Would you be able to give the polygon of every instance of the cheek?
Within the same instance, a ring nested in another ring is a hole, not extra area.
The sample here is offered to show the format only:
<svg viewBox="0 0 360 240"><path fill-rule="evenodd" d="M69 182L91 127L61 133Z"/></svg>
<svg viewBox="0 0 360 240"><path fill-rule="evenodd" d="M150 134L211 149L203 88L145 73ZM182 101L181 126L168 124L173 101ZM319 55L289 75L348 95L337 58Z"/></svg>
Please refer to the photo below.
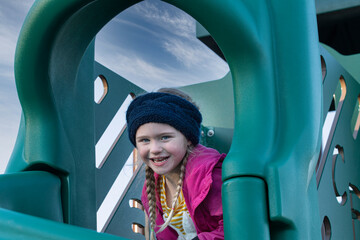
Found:
<svg viewBox="0 0 360 240"><path fill-rule="evenodd" d="M185 154L187 149L187 147L186 143L182 142L178 142L177 144L171 145L172 146L168 148L168 152L169 151L174 155L180 157L178 158L182 158Z"/></svg>
<svg viewBox="0 0 360 240"><path fill-rule="evenodd" d="M146 148L142 147L137 147L137 150L139 155L142 161L143 159L143 162L145 158L146 160L147 152Z"/></svg>

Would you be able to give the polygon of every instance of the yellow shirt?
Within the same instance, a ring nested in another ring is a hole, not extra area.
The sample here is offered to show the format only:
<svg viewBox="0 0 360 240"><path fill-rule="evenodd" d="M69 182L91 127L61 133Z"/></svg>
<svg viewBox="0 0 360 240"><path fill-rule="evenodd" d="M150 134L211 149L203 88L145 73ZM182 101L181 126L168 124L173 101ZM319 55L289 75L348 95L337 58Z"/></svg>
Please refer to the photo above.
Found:
<svg viewBox="0 0 360 240"><path fill-rule="evenodd" d="M179 235L179 239L188 239L188 237L192 237L196 236L196 230L194 225L190 217L185 201L182 190L181 191L177 199L177 203L174 210L174 215L170 222L170 226L177 231ZM165 184L165 175L160 178L160 198L163 214L164 221L167 219L172 209L168 207L166 203ZM185 230L184 225L186 225Z"/></svg>

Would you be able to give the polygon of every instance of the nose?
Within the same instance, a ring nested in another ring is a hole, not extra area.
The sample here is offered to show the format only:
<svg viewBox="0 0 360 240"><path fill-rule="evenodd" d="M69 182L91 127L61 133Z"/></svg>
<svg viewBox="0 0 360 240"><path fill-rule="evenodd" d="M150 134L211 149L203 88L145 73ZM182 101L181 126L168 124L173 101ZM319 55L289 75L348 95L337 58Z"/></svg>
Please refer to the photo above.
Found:
<svg viewBox="0 0 360 240"><path fill-rule="evenodd" d="M162 152L162 147L160 142L158 141L151 141L150 148L150 153L153 154L158 154Z"/></svg>

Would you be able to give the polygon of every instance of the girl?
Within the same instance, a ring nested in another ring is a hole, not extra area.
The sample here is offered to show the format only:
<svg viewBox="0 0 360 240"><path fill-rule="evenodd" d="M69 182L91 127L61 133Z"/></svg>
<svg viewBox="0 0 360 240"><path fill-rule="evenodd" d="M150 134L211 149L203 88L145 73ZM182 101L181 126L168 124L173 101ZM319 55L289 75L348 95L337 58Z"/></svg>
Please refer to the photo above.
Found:
<svg viewBox="0 0 360 240"><path fill-rule="evenodd" d="M152 240L155 234L158 240L185 239L224 239L223 226L223 215L221 199L221 167L225 154L219 154L216 150L204 147L199 142L202 117L197 107L183 97L163 92L155 92L142 95L133 100L128 109L126 115L127 124L130 141L137 148L139 155L146 165L146 178L142 195L142 201L150 223Z"/></svg>

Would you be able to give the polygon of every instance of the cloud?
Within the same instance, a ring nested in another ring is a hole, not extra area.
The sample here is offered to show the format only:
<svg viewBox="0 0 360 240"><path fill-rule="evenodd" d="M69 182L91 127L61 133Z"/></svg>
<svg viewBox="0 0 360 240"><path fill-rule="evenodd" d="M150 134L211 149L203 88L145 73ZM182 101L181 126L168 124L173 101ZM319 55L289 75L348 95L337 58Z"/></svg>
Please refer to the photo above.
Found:
<svg viewBox="0 0 360 240"><path fill-rule="evenodd" d="M181 37L191 38L194 36L196 27L195 26L195 20L191 16L179 9L169 4L160 1L148 0L149 1L144 1L134 6L133 9L134 12L148 21L148 23L154 24L168 32Z"/></svg>
<svg viewBox="0 0 360 240"><path fill-rule="evenodd" d="M180 63L184 65L188 68L193 67L201 68L205 68L213 72L222 71L228 71L227 64L221 59L213 52L207 48L204 44L194 37L194 38L189 41L185 41L179 38L169 38L164 41L163 46L166 51L170 54L174 56Z"/></svg>
<svg viewBox="0 0 360 240"><path fill-rule="evenodd" d="M27 12L34 1L27 1L16 0L12 1L1 2L0 15L0 45L1 49L0 54L0 62L1 70L6 70L1 72L0 74L3 78L4 76L13 77L13 68L16 45L17 40L19 33Z"/></svg>
<svg viewBox="0 0 360 240"><path fill-rule="evenodd" d="M195 27L195 20L185 13L170 5L156 1L145 1L126 10L128 14L134 14L138 17L123 18L122 14L120 14L104 27L97 37L95 54L96 60L115 72L143 88L149 91L164 86L171 87L182 86L222 78L229 70L227 64L206 46L196 38ZM112 27L123 30L126 24L126 34L120 31L116 32ZM125 38L130 38L132 35L138 38L124 41ZM146 37L146 41L140 40ZM121 24L117 26L113 24ZM147 45L149 43L154 45Z"/></svg>
<svg viewBox="0 0 360 240"><path fill-rule="evenodd" d="M0 59L0 65L10 67L12 67L14 62L14 57L15 49L16 45L17 35L15 32L7 31L8 30L3 27L5 26L0 26L0 40L1 44Z"/></svg>
<svg viewBox="0 0 360 240"><path fill-rule="evenodd" d="M96 43L95 56L96 60L123 77L143 88L149 91L159 87L172 87L188 85L196 83L218 79L222 77L229 71L228 66L223 60L196 39L192 41L183 41L178 38L164 38L165 42L158 42L162 44L168 56L162 56L160 60L158 56L147 56L142 49L131 48L105 38L97 39ZM175 58L177 61L169 61L169 56Z"/></svg>
<svg viewBox="0 0 360 240"><path fill-rule="evenodd" d="M136 29L142 32L146 32L150 34L150 35L157 36L157 32L152 29L149 28L137 23L133 21L130 21L126 19L119 17L115 17L107 26L106 25L102 31L107 33L108 34L112 34L114 33L112 27L116 29L116 25L115 24L123 25L125 25L134 29ZM109 29L106 28L110 27L109 28ZM116 23L114 24L112 23Z"/></svg>
<svg viewBox="0 0 360 240"><path fill-rule="evenodd" d="M228 65L212 51L196 38L196 21L191 16L179 9L169 4L163 2L152 0L148 0L134 6L134 9L139 15L144 17L150 23L152 23L166 30L167 34L163 34L159 39L161 47L171 56L172 56L189 71L203 79L212 80L222 77L229 71Z"/></svg>
<svg viewBox="0 0 360 240"><path fill-rule="evenodd" d="M154 90L163 86L176 86L180 81L172 81L173 77L171 77L172 73L168 69L156 66L150 62L143 59L140 54L137 54L130 51L126 51L126 49L121 49L117 45L112 47L113 50L117 49L116 53L113 51L106 54L103 50L102 54L96 54L96 60L108 68L137 85L144 89L148 91ZM106 47L110 47L110 43L109 45Z"/></svg>
<svg viewBox="0 0 360 240"><path fill-rule="evenodd" d="M101 54L97 55L96 60L108 68L142 88L148 91L152 91L162 87L175 87L184 86L201 82L218 79L225 75L228 71L227 65L222 62L222 65L216 61L208 62L208 66L204 63L198 63L204 67L202 69L197 65L185 71L180 67L164 63L162 66L158 66L149 61L147 61L138 54L134 52L128 51L125 49L120 50L120 46L113 46L113 51L105 55L103 50ZM115 55L114 52L118 52Z"/></svg>
<svg viewBox="0 0 360 240"><path fill-rule="evenodd" d="M12 152L15 142L19 126L21 111L20 105L14 88L10 88L2 87L0 97L0 158L0 174L4 172L6 166Z"/></svg>

